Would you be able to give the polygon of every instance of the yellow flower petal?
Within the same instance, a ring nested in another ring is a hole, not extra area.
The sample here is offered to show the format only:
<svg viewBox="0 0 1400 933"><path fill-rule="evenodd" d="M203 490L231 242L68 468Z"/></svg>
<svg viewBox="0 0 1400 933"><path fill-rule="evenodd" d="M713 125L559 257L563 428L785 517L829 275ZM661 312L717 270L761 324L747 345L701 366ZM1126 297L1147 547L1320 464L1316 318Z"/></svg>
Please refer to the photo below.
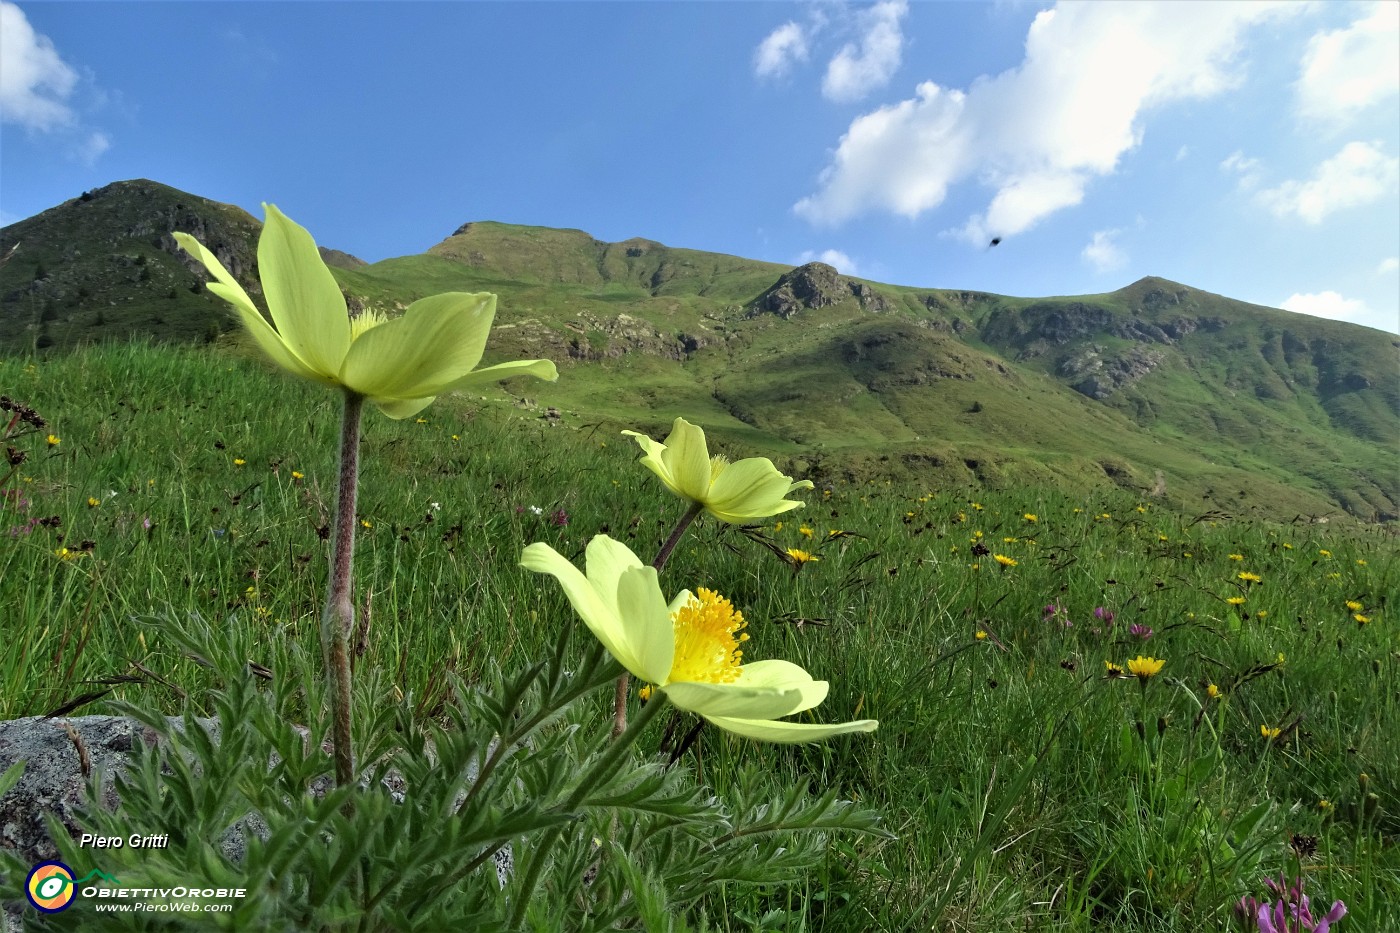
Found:
<svg viewBox="0 0 1400 933"><path fill-rule="evenodd" d="M496 295L457 292L437 295L414 302L402 316L366 330L350 347L339 374L345 385L370 397L413 398L440 395L447 387L470 372L479 363L496 312Z"/></svg>
<svg viewBox="0 0 1400 933"><path fill-rule="evenodd" d="M207 284L209 290L233 306L242 322L261 349L278 365L304 378L327 383L333 381L308 366L288 347L281 337L266 321L243 289L224 268L220 261L191 235L176 231L173 235L181 247L197 259L217 281Z"/></svg>
<svg viewBox="0 0 1400 933"><path fill-rule="evenodd" d="M794 485L790 479L779 472L769 459L753 458L730 464L723 468L709 490L706 507L719 519L736 523L755 517L777 514L802 506L803 503L784 498ZM807 480L807 489L813 485Z"/></svg>
<svg viewBox="0 0 1400 933"><path fill-rule="evenodd" d="M691 711L706 717L719 716L736 716L749 719L771 719L790 714L802 698L799 690L780 690L769 687L746 687L736 683L712 683L691 681L667 684L662 689L666 695L677 707Z"/></svg>
<svg viewBox="0 0 1400 933"><path fill-rule="evenodd" d="M834 736L858 732L871 732L876 730L879 724L877 720L861 720L835 724L813 724L768 720L760 720L726 717L708 717L713 724L726 731L748 738L773 743L806 743L820 741Z"/></svg>
<svg viewBox="0 0 1400 933"><path fill-rule="evenodd" d="M783 499L786 494L798 489L814 487L811 481L794 481L784 475L766 458L752 458L733 463L710 456L703 430L678 417L665 443L658 443L646 435L633 431L621 432L636 439L644 454L640 462L653 471L673 493L694 503L699 503L719 520L735 523L771 516L801 506L802 502Z"/></svg>
<svg viewBox="0 0 1400 933"><path fill-rule="evenodd" d="M309 232L284 216L274 205L264 204L266 217L258 248L259 274L276 330L290 349L312 369L327 376L337 374L350 346L350 326L345 299Z"/></svg>

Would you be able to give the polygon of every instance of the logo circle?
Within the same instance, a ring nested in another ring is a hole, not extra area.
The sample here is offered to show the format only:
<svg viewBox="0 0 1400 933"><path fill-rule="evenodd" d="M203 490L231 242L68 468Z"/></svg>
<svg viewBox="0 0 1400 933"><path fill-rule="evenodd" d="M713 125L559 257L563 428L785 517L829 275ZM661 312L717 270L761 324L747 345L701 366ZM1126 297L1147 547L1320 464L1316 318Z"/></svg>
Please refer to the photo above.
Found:
<svg viewBox="0 0 1400 933"><path fill-rule="evenodd" d="M70 906L75 897L76 891L72 870L65 864L58 861L48 861L37 864L30 872L26 882L26 896L30 903L41 912L51 913L59 912Z"/></svg>

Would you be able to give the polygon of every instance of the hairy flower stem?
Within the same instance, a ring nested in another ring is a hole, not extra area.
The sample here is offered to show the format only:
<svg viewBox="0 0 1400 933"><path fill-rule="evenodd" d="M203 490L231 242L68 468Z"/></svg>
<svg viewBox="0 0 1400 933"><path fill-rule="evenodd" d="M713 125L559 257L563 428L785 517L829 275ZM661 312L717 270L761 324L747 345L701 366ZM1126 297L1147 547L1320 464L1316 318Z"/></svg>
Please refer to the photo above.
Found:
<svg viewBox="0 0 1400 933"><path fill-rule="evenodd" d="M652 564L659 574L681 538L704 507L701 502L692 503L658 553ZM616 681L613 738L621 735L627 727L627 702L629 683L629 674L623 673Z"/></svg>
<svg viewBox="0 0 1400 933"><path fill-rule="evenodd" d="M667 704L664 694L657 692L642 708L639 714L621 736L612 742L576 785L574 790L558 809L566 813L577 810L588 795L600 786L615 769L624 752L633 745L645 729ZM549 853L554 847L563 830L563 825L556 825L543 832L536 846L527 872L523 880L510 923L510 929L522 929L526 910L538 882Z"/></svg>
<svg viewBox="0 0 1400 933"><path fill-rule="evenodd" d="M355 779L351 726L351 671L349 651L349 636L354 624L354 611L351 592L356 513L358 461L360 426L364 397L347 389L343 411L337 504L333 532L329 589L321 624L321 640L332 704L334 753L338 786L349 786Z"/></svg>

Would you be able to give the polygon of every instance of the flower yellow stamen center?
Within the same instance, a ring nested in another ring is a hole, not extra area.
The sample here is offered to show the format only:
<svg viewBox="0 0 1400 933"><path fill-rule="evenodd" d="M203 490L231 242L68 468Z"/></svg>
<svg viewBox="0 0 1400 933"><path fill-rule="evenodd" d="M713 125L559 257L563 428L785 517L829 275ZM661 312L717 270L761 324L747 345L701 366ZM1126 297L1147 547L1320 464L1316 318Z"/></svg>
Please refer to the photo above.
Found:
<svg viewBox="0 0 1400 933"><path fill-rule="evenodd" d="M718 478L720 474L730 463L729 459L721 455L715 455L711 457L711 483L715 482Z"/></svg>
<svg viewBox="0 0 1400 933"><path fill-rule="evenodd" d="M735 610L729 600L708 589L700 588L688 603L674 614L675 652L670 677L671 682L730 683L737 679L742 657L741 644L749 639L748 634L739 631L747 625L741 614Z"/></svg>
<svg viewBox="0 0 1400 933"><path fill-rule="evenodd" d="M387 321L386 317L378 312L366 309L350 319L352 342L367 331Z"/></svg>

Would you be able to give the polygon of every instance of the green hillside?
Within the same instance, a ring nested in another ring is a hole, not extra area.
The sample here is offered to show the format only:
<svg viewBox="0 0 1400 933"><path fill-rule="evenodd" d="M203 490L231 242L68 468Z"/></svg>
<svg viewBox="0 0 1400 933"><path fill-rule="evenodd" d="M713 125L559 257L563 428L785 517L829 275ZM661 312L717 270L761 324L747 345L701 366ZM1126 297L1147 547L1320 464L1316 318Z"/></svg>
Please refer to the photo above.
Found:
<svg viewBox="0 0 1400 933"><path fill-rule="evenodd" d="M1152 277L1105 295L1035 299L886 285L848 278L821 263L792 267L670 247L643 238L608 244L579 231L479 222L466 224L426 253L369 264L323 249L352 304L391 312L422 296L445 290L490 290L501 297L488 359L548 356L562 367L557 385L519 384L521 408L534 412L552 407L572 423L664 429L677 414L695 419L739 453L761 449L813 479L899 474L932 485L1018 486L1031 482L1134 490L1186 508L1285 518L1351 515L1365 521L1394 521L1400 514L1400 474L1394 466L1400 434L1400 341L1384 332L1251 305ZM243 211L140 180L109 185L0 231L0 254L19 246L0 274L0 349L8 353L53 352L88 342L145 336L180 342L218 339L234 351L243 342L227 311L202 289L203 274L176 250L170 229L188 230L217 252L256 297L256 221Z"/></svg>

